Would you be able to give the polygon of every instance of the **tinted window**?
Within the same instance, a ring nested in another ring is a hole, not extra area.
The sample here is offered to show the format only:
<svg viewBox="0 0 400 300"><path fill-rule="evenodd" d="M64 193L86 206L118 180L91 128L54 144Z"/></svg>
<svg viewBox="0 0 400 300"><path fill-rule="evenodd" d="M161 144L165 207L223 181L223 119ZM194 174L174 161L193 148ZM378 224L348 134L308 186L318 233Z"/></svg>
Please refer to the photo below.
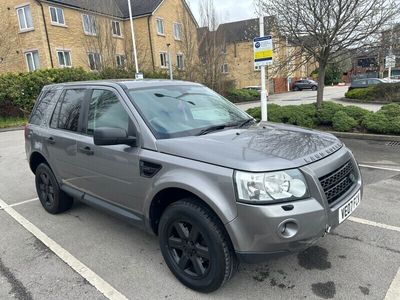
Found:
<svg viewBox="0 0 400 300"><path fill-rule="evenodd" d="M58 121L58 128L73 131L78 131L78 127L81 110L86 93L86 90L71 90L66 91L62 102L61 107L58 113L58 116L53 116L52 125L54 124L53 122L57 117Z"/></svg>
<svg viewBox="0 0 400 300"><path fill-rule="evenodd" d="M29 123L37 125L41 125L46 116L48 110L51 105L51 102L55 94L55 91L48 91L44 92L42 97L37 101L39 101L34 110L31 116Z"/></svg>
<svg viewBox="0 0 400 300"><path fill-rule="evenodd" d="M369 79L368 82L369 85L373 85L381 83L380 82L380 81L376 79Z"/></svg>
<svg viewBox="0 0 400 300"><path fill-rule="evenodd" d="M129 132L130 119L127 113L115 93L107 90L94 90L91 99L89 107L88 117L87 134L93 135L95 129L100 127L104 127L119 128L125 129Z"/></svg>

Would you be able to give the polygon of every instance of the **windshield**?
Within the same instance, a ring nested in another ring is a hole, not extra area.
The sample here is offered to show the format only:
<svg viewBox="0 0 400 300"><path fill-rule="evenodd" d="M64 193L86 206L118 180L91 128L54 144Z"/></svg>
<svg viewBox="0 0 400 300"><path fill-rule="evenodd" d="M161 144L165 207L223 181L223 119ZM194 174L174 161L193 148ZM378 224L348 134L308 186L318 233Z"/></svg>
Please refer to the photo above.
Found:
<svg viewBox="0 0 400 300"><path fill-rule="evenodd" d="M216 130L228 127L238 126L250 118L249 116L227 100L218 94L203 86L179 85L175 86L164 86L129 90L130 97L133 103L157 139L164 139L187 136L196 135L210 132L212 126Z"/></svg>

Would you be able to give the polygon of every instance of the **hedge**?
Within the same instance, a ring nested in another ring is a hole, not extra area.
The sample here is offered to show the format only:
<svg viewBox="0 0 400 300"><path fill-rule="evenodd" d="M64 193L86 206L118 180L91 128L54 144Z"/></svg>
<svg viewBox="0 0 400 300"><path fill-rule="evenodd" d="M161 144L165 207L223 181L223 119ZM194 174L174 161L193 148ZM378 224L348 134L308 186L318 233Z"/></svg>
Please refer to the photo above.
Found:
<svg viewBox="0 0 400 300"><path fill-rule="evenodd" d="M285 123L312 128L318 127L326 129L331 129L344 132L364 132L386 134L400 134L400 104L394 103L384 105L378 112L374 113L356 106L345 106L332 102L323 102L321 109L317 110L315 104L281 106L274 104L268 104L268 119L272 122ZM258 121L261 117L261 108L253 108L246 111Z"/></svg>
<svg viewBox="0 0 400 300"><path fill-rule="evenodd" d="M400 102L400 83L384 83L376 85L365 88L353 89L347 92L345 95L346 98L353 99L361 100L367 102L372 102L376 101L383 102Z"/></svg>
<svg viewBox="0 0 400 300"><path fill-rule="evenodd" d="M254 90L238 89L228 89L224 94L225 97L232 102L235 103L250 101L256 101L260 99L260 95L258 91Z"/></svg>

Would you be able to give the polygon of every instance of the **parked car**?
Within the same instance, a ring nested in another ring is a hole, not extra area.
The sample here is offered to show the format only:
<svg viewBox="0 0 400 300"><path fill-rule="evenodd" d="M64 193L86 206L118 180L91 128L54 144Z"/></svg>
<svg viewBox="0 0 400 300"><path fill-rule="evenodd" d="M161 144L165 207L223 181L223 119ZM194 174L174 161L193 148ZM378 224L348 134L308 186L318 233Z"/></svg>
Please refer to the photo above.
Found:
<svg viewBox="0 0 400 300"><path fill-rule="evenodd" d="M257 93L261 93L261 86L249 86L242 88L245 90L253 90L259 92Z"/></svg>
<svg viewBox="0 0 400 300"><path fill-rule="evenodd" d="M117 80L59 84L44 87L37 101L25 131L25 148L30 167L35 176L36 188L41 203L46 211L52 214L61 213L71 208L74 199L105 210L130 222L159 237L161 252L170 270L184 285L201 292L215 291L232 276L237 262L261 262L271 257L305 249L343 222L360 204L362 189L362 179L355 157L342 142L330 134L282 124L266 123L256 124L254 119L218 94L199 84L179 81L145 80L138 81Z"/></svg>
<svg viewBox="0 0 400 300"><path fill-rule="evenodd" d="M348 89L349 91L356 88L364 88L376 85L385 82L384 80L377 78L368 78L364 79L361 79L353 80L350 85Z"/></svg>
<svg viewBox="0 0 400 300"><path fill-rule="evenodd" d="M306 79L308 80L301 80L295 81L292 87L293 90L296 91L300 91L304 89L310 89L316 91L318 88L318 84L316 81Z"/></svg>

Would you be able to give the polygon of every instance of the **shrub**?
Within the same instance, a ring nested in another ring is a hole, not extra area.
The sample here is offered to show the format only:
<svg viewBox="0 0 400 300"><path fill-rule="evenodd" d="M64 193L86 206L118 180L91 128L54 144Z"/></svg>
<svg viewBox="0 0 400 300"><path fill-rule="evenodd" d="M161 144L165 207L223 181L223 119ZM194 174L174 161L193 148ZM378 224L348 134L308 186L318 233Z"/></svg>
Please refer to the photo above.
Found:
<svg viewBox="0 0 400 300"><path fill-rule="evenodd" d="M364 127L369 131L375 133L383 133L385 134L390 132L390 121L389 119L385 114L381 112L376 112L378 113L371 114L365 117L365 118L362 123L363 127Z"/></svg>
<svg viewBox="0 0 400 300"><path fill-rule="evenodd" d="M272 122L282 122L280 116L280 112L281 106L280 106L276 104L269 104L267 105L268 115L268 120ZM261 108L259 107L254 107L256 108L251 108L246 111L246 112L254 118L258 120L261 120Z"/></svg>
<svg viewBox="0 0 400 300"><path fill-rule="evenodd" d="M385 105L380 109L380 113L381 112L387 116L389 118L393 118L400 117L400 104L392 103L390 104Z"/></svg>
<svg viewBox="0 0 400 300"><path fill-rule="evenodd" d="M287 106L282 106L279 111L280 117L282 123L287 123L304 127L308 127L313 128L318 124L316 116L316 108L314 104L303 104L298 106L293 105Z"/></svg>
<svg viewBox="0 0 400 300"><path fill-rule="evenodd" d="M374 87L368 87L366 88L359 88L353 89L345 93L345 97L351 99L355 99L367 101L371 101L375 99L373 99L374 91Z"/></svg>
<svg viewBox="0 0 400 300"><path fill-rule="evenodd" d="M360 125L365 116L372 113L370 111L357 106L349 105L351 106L345 106L343 107L343 111L350 117L351 117L357 121L359 125Z"/></svg>
<svg viewBox="0 0 400 300"><path fill-rule="evenodd" d="M365 88L355 89L348 91L345 95L346 98L355 99L371 102L371 101L390 102L400 102L400 83L384 83L376 85Z"/></svg>
<svg viewBox="0 0 400 300"><path fill-rule="evenodd" d="M332 124L332 120L337 111L343 110L344 106L333 102L327 101L328 102L323 102L321 107L317 112L317 116L318 120L321 125L326 125L331 126Z"/></svg>
<svg viewBox="0 0 400 300"><path fill-rule="evenodd" d="M255 101L260 99L260 95L258 91L253 90L239 89L230 89L225 93L227 98L232 102L234 103L250 101Z"/></svg>
<svg viewBox="0 0 400 300"><path fill-rule="evenodd" d="M332 120L333 129L342 132L348 132L355 128L358 124L358 122L343 111L338 111L334 116Z"/></svg>

